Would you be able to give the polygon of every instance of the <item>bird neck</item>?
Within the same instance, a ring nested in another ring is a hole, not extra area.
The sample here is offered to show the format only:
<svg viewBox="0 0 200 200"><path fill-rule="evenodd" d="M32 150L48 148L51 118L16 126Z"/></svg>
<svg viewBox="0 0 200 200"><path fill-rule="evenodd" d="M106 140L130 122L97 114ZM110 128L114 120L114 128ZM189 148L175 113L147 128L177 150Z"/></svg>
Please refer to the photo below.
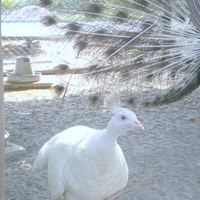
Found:
<svg viewBox="0 0 200 200"><path fill-rule="evenodd" d="M120 135L124 133L124 131L120 129L116 122L115 118L113 117L110 121L107 127L107 129L100 130L95 134L91 137L90 138L88 142L89 142L92 147L93 145L95 149L98 149L103 152L111 152L116 148L117 144L117 139Z"/></svg>
<svg viewBox="0 0 200 200"><path fill-rule="evenodd" d="M114 116L113 116L109 123L107 127L106 134L109 140L113 140L116 141L118 137L124 133L124 131L120 129L118 125L116 120L114 118Z"/></svg>
<svg viewBox="0 0 200 200"><path fill-rule="evenodd" d="M108 160L113 156L113 152L115 152L117 146L117 142L115 138L109 136L111 135L107 134L107 129L102 129L104 130L100 130L91 137L87 138L89 139L85 141L84 146L83 143L81 144L85 147L81 150L86 149L91 149L90 155L88 156L92 156L93 160L94 158L93 154L94 156L95 154L95 159L97 160L103 156L104 158L104 160ZM87 148L84 148L86 147L87 145Z"/></svg>
<svg viewBox="0 0 200 200"><path fill-rule="evenodd" d="M104 129L100 131L99 130L98 136L96 138L97 144L98 142L100 146L104 146L104 148L109 147L107 148L111 147L111 148L115 147L117 143L116 140L117 138L111 134L109 134L108 129Z"/></svg>
<svg viewBox="0 0 200 200"><path fill-rule="evenodd" d="M93 136L95 137L90 138L90 143L92 143L91 145L95 146L96 149L98 149L103 152L109 152L111 153L116 148L117 144L117 139L120 134L121 136L121 134L117 128L116 128L115 124L115 120L111 120L108 125L107 128L108 129L105 129L98 131L98 133ZM108 154L110 153L105 153Z"/></svg>

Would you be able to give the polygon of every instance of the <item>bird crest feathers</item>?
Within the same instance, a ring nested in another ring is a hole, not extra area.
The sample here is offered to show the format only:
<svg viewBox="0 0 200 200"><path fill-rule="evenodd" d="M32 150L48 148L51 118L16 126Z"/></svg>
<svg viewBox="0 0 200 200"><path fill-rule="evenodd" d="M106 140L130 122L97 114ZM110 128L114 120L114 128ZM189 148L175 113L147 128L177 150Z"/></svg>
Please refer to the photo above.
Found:
<svg viewBox="0 0 200 200"><path fill-rule="evenodd" d="M109 111L113 114L115 114L120 107L120 98L119 93L115 92L111 93L105 96L104 102L104 106L103 106L105 110Z"/></svg>

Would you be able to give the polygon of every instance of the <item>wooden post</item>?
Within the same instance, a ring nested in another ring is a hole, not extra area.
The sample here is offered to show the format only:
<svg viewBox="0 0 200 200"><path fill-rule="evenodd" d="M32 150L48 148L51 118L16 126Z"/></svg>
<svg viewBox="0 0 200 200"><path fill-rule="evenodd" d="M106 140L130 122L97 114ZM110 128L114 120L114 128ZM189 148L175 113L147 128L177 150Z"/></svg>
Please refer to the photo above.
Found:
<svg viewBox="0 0 200 200"><path fill-rule="evenodd" d="M4 139L5 131L4 106L4 92L3 75L3 63L2 48L1 31L1 16L0 18L0 200L4 200L5 182L5 143ZM1 15L1 6L0 8L0 17ZM0 4L1 2L1 0L0 0Z"/></svg>

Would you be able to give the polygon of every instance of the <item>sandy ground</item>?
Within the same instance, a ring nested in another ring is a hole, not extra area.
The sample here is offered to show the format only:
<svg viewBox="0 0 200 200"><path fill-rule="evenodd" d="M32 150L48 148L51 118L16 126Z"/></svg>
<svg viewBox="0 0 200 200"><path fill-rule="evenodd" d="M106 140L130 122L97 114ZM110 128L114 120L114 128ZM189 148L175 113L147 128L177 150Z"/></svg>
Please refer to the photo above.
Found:
<svg viewBox="0 0 200 200"><path fill-rule="evenodd" d="M200 88L191 94L178 102L172 104L149 108L141 107L136 109L129 107L131 110L135 111L139 119L145 127L145 132L140 131L130 132L117 139L124 152L130 170L129 181L125 189L129 189L143 180L152 172L153 173L149 180L136 189L120 197L119 199L129 200L133 199L142 200L200 200ZM49 90L29 90L18 92L5 92L5 119L6 129L10 134L9 142L23 146L27 151L26 156L18 156L6 161L6 177L5 200L46 200L50 199L46 172L42 172L33 179L30 176L31 167L41 146L54 135L67 128L76 125L86 125L94 128L101 129L106 127L111 117L112 116L102 110L102 98L97 106L91 106L87 96L74 95L66 97L64 103L60 103L60 99L53 99ZM190 118L195 118L195 122L190 121Z"/></svg>

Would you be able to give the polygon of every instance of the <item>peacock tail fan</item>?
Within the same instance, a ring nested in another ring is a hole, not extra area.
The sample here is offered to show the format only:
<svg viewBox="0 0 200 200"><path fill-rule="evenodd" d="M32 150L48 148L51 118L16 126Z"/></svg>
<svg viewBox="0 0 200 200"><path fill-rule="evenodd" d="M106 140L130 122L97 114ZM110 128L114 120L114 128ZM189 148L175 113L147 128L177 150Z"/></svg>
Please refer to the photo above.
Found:
<svg viewBox="0 0 200 200"><path fill-rule="evenodd" d="M61 9L53 9L54 5L54 0L47 8L52 10L55 19L52 25L60 28L63 41L67 45L71 44L76 62L73 68L83 68L82 72L78 74L82 87L73 87L73 92L83 92L87 91L96 93L119 90L128 92L130 98L134 97L134 103L141 103L147 106L173 102L178 100L189 94L199 86L200 82L200 53L199 49L200 39L200 2L196 0L189 1L185 0L98 0L91 1L81 0L71 1L67 0ZM62 79L65 83L69 83L63 76ZM41 1L41 5L45 5L45 1ZM76 78L76 70L72 70Z"/></svg>

